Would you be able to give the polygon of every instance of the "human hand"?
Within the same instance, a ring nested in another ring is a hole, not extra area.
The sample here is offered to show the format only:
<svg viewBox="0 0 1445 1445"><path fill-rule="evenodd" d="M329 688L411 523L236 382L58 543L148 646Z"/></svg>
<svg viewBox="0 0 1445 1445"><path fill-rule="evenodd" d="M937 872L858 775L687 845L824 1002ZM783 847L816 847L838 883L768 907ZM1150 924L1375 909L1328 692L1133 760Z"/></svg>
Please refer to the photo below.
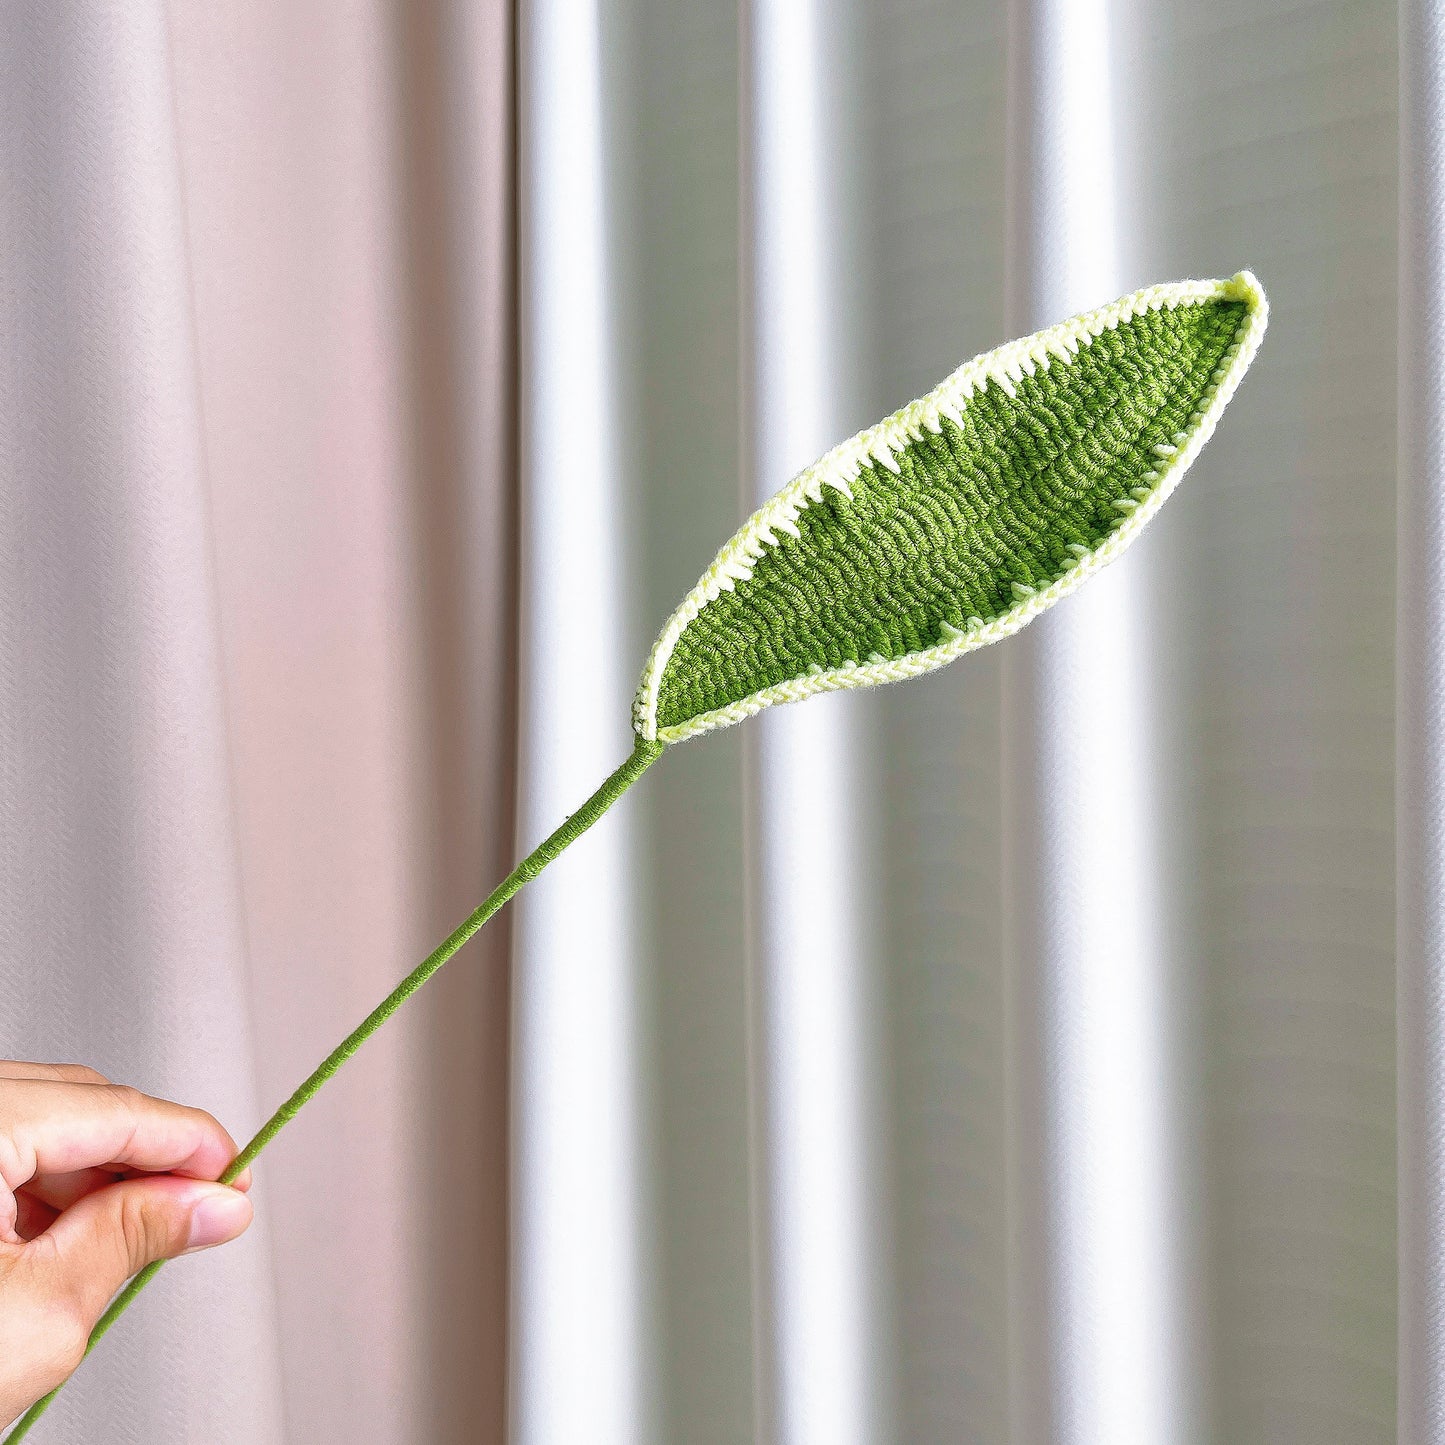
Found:
<svg viewBox="0 0 1445 1445"><path fill-rule="evenodd" d="M154 1261L229 1241L244 1232L252 1219L249 1170L231 1187L213 1183L238 1153L233 1139L210 1114L114 1085L85 1066L0 1062L0 1424L7 1424L68 1377L84 1356L89 1333L124 1280Z"/></svg>

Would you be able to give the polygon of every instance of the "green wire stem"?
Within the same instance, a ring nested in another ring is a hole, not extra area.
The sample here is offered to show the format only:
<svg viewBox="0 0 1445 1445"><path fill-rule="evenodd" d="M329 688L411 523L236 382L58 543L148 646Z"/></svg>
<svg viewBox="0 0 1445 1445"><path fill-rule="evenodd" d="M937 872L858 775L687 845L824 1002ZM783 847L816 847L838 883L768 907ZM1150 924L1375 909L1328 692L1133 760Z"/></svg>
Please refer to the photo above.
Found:
<svg viewBox="0 0 1445 1445"><path fill-rule="evenodd" d="M506 877L489 896L338 1045L276 1111L234 1159L217 1182L231 1185L319 1090L382 1024L486 924L491 917L516 893L603 816L664 750L663 744L638 738L630 757L611 774L595 793ZM90 1334L86 1352L87 1356L165 1263L157 1260L139 1272L113 1300ZM14 1445L23 1439L56 1397L63 1384L32 1405L5 1438L4 1445Z"/></svg>

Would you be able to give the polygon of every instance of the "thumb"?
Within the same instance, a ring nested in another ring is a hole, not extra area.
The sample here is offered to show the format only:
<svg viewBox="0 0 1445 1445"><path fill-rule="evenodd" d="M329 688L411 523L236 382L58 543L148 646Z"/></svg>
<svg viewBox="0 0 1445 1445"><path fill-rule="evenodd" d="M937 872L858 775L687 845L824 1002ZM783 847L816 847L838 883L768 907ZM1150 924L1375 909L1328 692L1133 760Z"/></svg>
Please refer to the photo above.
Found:
<svg viewBox="0 0 1445 1445"><path fill-rule="evenodd" d="M252 1205L245 1195L228 1186L168 1175L122 1181L89 1194L64 1210L44 1233L31 1242L30 1250L45 1243L45 1250L32 1261L42 1278L34 1282L52 1296L69 1299L89 1330L126 1279L153 1262L232 1240L245 1231L252 1219Z"/></svg>

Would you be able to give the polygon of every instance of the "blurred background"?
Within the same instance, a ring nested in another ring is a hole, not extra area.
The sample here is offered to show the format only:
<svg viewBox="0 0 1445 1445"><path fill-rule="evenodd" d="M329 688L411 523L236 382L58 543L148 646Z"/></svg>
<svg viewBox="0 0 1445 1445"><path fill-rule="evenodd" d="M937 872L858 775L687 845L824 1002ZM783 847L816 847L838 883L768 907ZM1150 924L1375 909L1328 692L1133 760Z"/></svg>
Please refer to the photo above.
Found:
<svg viewBox="0 0 1445 1445"><path fill-rule="evenodd" d="M214 1109L239 1138L629 749L628 699L655 630L745 513L829 445L918 395L974 353L1150 282L1255 270L1273 306L1262 354L1179 496L1124 561L1017 639L904 689L824 698L678 748L344 1072L262 1160L259 1226L236 1248L168 1270L60 1397L37 1442L687 1442L1388 1442L1440 1438L1437 1295L1397 1332L1397 1282L1424 1278L1396 1248L1396 317L1441 314L1396 283L1439 270L1435 232L1410 251L1408 166L1440 163L1400 145L1401 53L1438 87L1436 7L1362 0L588 0L257 0L219 8L167 0L10 1L0 24L0 1055L69 1061ZM1431 898L1401 887L1415 960L1441 957ZM1405 598L1400 645L1439 662L1438 611L1416 621ZM1411 759L1433 751L1442 715L1423 698ZM1401 795L1429 823L1430 771Z"/></svg>

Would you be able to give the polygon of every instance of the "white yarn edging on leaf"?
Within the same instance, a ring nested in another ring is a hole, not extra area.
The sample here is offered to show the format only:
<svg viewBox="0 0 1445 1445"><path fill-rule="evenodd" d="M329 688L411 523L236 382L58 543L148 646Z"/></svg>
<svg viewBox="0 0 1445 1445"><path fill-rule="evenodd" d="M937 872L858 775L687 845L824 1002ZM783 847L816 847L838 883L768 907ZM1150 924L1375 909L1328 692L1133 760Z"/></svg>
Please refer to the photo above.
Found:
<svg viewBox="0 0 1445 1445"><path fill-rule="evenodd" d="M1254 357L1267 326L1268 302L1256 278L1247 270L1225 280L1181 282L1150 287L974 358L920 399L836 447L798 475L757 511L723 548L661 630L648 659L633 706L634 729L644 738L669 744L737 722L774 704L801 700L818 693L895 682L934 670L962 655L1012 635L1122 553L1162 505L1214 431L1217 421ZM1096 548L1079 550L1077 562L1042 590L1014 583L1018 604L989 624L975 617L964 630L945 624L939 644L901 657L806 673L675 725L659 729L655 719L662 678L679 637L709 602L752 576L753 565L768 547L779 547L778 531L801 537L795 519L830 486L851 500L851 486L865 466L877 463L899 473L895 453L921 437L923 428L938 433L945 416L961 427L963 411L976 393L995 383L1012 396L1021 377L1061 361L1067 364L1098 336L1144 312L1222 299L1244 302L1246 314L1189 426L1169 443L1154 447L1162 465L1146 477L1151 484L1116 502L1122 521Z"/></svg>

